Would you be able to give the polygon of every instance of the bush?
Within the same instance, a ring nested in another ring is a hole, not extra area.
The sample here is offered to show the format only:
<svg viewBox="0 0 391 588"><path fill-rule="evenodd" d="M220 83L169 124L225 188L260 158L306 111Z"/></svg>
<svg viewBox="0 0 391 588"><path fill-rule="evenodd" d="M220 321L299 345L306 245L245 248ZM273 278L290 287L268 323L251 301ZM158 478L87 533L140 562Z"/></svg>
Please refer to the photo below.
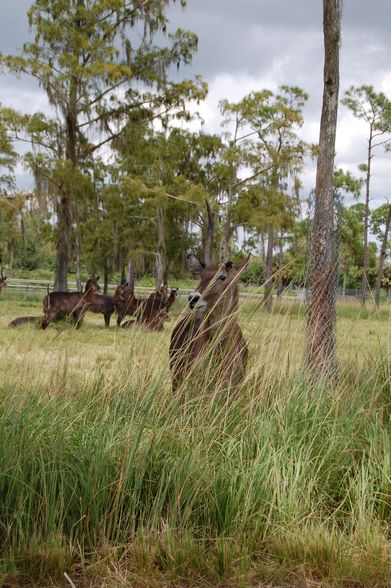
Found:
<svg viewBox="0 0 391 588"><path fill-rule="evenodd" d="M265 280L265 270L263 265L260 260L255 258L251 260L249 265L246 271L241 276L239 280L247 285L253 284L256 285L261 285Z"/></svg>

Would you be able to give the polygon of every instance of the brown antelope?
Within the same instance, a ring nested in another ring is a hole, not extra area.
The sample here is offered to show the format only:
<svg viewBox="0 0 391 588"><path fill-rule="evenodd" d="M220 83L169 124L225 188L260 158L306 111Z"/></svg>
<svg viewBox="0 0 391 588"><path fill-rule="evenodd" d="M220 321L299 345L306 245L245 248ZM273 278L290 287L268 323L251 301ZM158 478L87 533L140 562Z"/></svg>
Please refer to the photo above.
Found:
<svg viewBox="0 0 391 588"><path fill-rule="evenodd" d="M141 322L145 322L152 321L161 311L165 309L167 300L167 287L162 285L158 290L150 294L149 297L138 301L139 305L136 313L135 314L136 318Z"/></svg>
<svg viewBox="0 0 391 588"><path fill-rule="evenodd" d="M42 319L41 317L33 316L24 316L22 317L18 317L14 319L9 323L9 327L16 327L27 324L32 324L37 325L41 323Z"/></svg>
<svg viewBox="0 0 391 588"><path fill-rule="evenodd" d="M4 275L3 270L1 267L0 274L0 295L1 293L3 288L7 286L6 281L7 280L7 276Z"/></svg>
<svg viewBox="0 0 391 588"><path fill-rule="evenodd" d="M123 284L116 287L113 299L118 316L117 319L117 325L120 326L122 320L126 315L136 317L136 322L149 323L153 322L161 311L169 309L175 301L177 294L177 289L172 289L170 295L167 297L167 287L162 285L159 289L151 294L148 298L142 299L135 298L133 290L127 284ZM127 325L133 321L128 321Z"/></svg>
<svg viewBox="0 0 391 588"><path fill-rule="evenodd" d="M65 316L70 317L72 321L76 324L76 328L79 328L83 319L85 313L90 309L94 296L100 289L98 282L99 278L91 278L87 281L84 292L48 292L43 301L44 317L41 325L42 329L46 329L49 324L59 316Z"/></svg>
<svg viewBox="0 0 391 588"><path fill-rule="evenodd" d="M150 331L162 331L164 328L164 322L168 322L171 320L166 310L162 310L157 313L149 320L130 320L122 324L122 328L128 329L136 326L140 326L143 329Z"/></svg>
<svg viewBox="0 0 391 588"><path fill-rule="evenodd" d="M135 297L133 289L127 284L121 284L116 287L113 297L113 301L117 315L117 326L121 326L121 322L125 316L134 316L135 313L138 307L138 302Z"/></svg>
<svg viewBox="0 0 391 588"><path fill-rule="evenodd" d="M188 256L188 265L193 274L200 276L201 280L194 293L189 296L188 305L190 312L179 321L175 327L171 337L170 348L170 366L172 375L173 389L175 390L193 373L197 374L197 360L201 359L203 353L208 351L217 352L216 356L221 363L221 373L224 379L235 385L239 384L243 379L245 374L248 354L247 346L237 321L238 301L238 289L237 282L240 275L246 268L250 259L250 255L235 267L230 261L219 267L210 265L206 266L193 256Z"/></svg>
<svg viewBox="0 0 391 588"><path fill-rule="evenodd" d="M110 326L111 315L114 313L115 307L114 302L112 297L104 295L95 294L93 298L92 303L88 310L91 312L98 314L103 314L104 318L105 326L108 327Z"/></svg>
<svg viewBox="0 0 391 588"><path fill-rule="evenodd" d="M163 322L169 321L168 311L174 303L177 296L177 289L172 289L169 297L167 294L167 286L161 286L159 290L154 292L146 299L139 301L139 307L135 313L136 321L145 324L153 330L163 330Z"/></svg>

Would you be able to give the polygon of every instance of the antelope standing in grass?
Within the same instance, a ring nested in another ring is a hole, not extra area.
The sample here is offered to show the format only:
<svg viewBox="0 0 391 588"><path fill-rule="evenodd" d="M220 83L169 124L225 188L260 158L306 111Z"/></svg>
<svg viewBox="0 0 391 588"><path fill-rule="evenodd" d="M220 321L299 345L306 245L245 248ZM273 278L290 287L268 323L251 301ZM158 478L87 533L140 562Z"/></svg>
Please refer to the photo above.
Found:
<svg viewBox="0 0 391 588"><path fill-rule="evenodd" d="M167 292L167 286L161 285L159 289L152 293L146 298L138 301L138 306L136 314L135 312L136 319L140 322L149 322L153 320L160 312L166 309L168 299Z"/></svg>
<svg viewBox="0 0 391 588"><path fill-rule="evenodd" d="M135 313L136 321L144 324L151 330L163 330L163 323L169 321L168 311L174 303L177 296L177 289L172 289L169 297L167 294L167 286L162 285L159 290L153 293L147 298L144 300L139 301L139 305Z"/></svg>
<svg viewBox="0 0 391 588"><path fill-rule="evenodd" d="M134 295L134 290L127 284L121 284L117 286L113 295L113 301L117 315L117 326L121 326L121 322L125 316L133 316L136 311L138 307L137 302Z"/></svg>
<svg viewBox="0 0 391 588"><path fill-rule="evenodd" d="M115 307L114 303L113 298L109 296L96 294L93 298L92 303L88 310L91 312L98 314L103 314L104 318L105 326L108 327L110 326L111 315L114 313Z"/></svg>
<svg viewBox="0 0 391 588"><path fill-rule="evenodd" d="M177 324L172 333L169 353L173 387L174 391L192 375L199 375L198 365L202 370L201 361L205 356L213 355L212 361L216 363L216 375L223 381L236 386L243 380L246 370L248 353L247 346L237 321L238 307L238 288L237 283L240 275L247 267L251 255L235 266L229 261L219 266L213 265L213 249L214 215L206 199L207 227L203 263L193 255L188 255L188 266L193 275L200 276L201 280L194 293L189 296L188 304L189 312ZM208 379L211 375L207 370L205 375Z"/></svg>
<svg viewBox="0 0 391 588"><path fill-rule="evenodd" d="M136 322L147 324L149 323L152 330L156 330L153 323L159 324L159 331L167 319L166 317L161 321L156 317L163 311L168 311L176 300L177 294L177 289L172 289L170 295L167 297L167 286L162 286L156 291L151 294L148 298L142 299L137 299L134 295L134 291L127 284L123 284L116 287L113 299L118 316L117 319L117 325L120 326L122 320L126 315L135 317ZM133 321L127 321L125 328L129 328Z"/></svg>
<svg viewBox="0 0 391 588"><path fill-rule="evenodd" d="M42 318L41 317L33 316L21 316L23 317L18 317L14 319L9 323L9 327L17 327L28 324L38 325L42 322Z"/></svg>
<svg viewBox="0 0 391 588"><path fill-rule="evenodd" d="M174 392L197 368L197 362L208 350L215 354L216 358L221 364L219 371L224 380L234 385L238 385L243 379L245 375L248 355L247 345L237 321L238 303L238 288L237 283L240 275L245 269L249 261L250 255L240 263L235 266L229 261L219 267L211 265L202 264L195 256L189 255L188 260L189 268L194 275L199 275L201 279L194 293L189 296L188 305L190 312L181 319L175 327L171 337L170 350L170 365Z"/></svg>
<svg viewBox="0 0 391 588"><path fill-rule="evenodd" d="M65 316L70 317L72 321L76 324L76 328L79 328L85 313L89 310L92 304L94 296L100 289L98 282L99 278L91 278L87 281L84 292L52 292L47 294L43 301L44 317L41 325L42 329L46 329L49 324L59 316Z"/></svg>
<svg viewBox="0 0 391 588"><path fill-rule="evenodd" d="M168 322L171 320L166 310L161 310L148 320L130 320L122 324L122 328L128 329L132 328L136 326L148 331L163 331L164 327L164 322Z"/></svg>
<svg viewBox="0 0 391 588"><path fill-rule="evenodd" d="M3 270L1 267L0 272L0 295L1 293L3 288L7 286L6 282L7 278L8 277L4 275Z"/></svg>

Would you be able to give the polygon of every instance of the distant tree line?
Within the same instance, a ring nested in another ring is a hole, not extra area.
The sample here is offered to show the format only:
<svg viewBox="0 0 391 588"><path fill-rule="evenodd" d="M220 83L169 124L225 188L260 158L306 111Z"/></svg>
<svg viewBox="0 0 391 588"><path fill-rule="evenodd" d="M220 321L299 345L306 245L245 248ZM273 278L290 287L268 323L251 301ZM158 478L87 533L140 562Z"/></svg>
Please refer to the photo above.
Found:
<svg viewBox="0 0 391 588"><path fill-rule="evenodd" d="M221 101L221 133L214 135L186 130L186 124L197 116L192 105L204 100L208 89L200 77L173 82L173 69L190 62L198 44L196 34L181 30L167 33L167 1L132 2L121 0L35 0L27 14L35 39L25 44L20 55L1 56L2 71L34 77L46 93L51 112L28 114L16 112L8 105L0 108L0 264L11 269L52 269L57 289L67 290L69 274L74 274L79 285L85 273L100 272L106 285L112 278L126 279L129 261L136 275L154 274L157 283L186 275L186 255L189 250L201 256L208 237L208 217L205 200L209 201L214 221L213 259L218 263L247 249L255 253L244 281L264 285L265 305L270 308L273 291L280 295L288 284L300 286L306 281L308 223L307 202L310 195L303 194L301 181L306 159L316 157L318 148L303 141L300 136L307 94L299 87L283 86L276 91L252 92L237 102ZM356 178L342 169L334 172L334 191L353 205L341 207L339 222L339 280L342 290L362 288L364 303L367 288L388 287L391 271L388 265L391 210L388 204L371 209L372 160L380 148L389 148L391 137L391 104L385 95L368 86L348 90L343 100L355 116L369 124L367 162L359 166L361 177ZM34 176L35 186L31 193L17 189L14 179L16 165L21 165ZM16 154L18 141L28 146L23 155Z"/></svg>

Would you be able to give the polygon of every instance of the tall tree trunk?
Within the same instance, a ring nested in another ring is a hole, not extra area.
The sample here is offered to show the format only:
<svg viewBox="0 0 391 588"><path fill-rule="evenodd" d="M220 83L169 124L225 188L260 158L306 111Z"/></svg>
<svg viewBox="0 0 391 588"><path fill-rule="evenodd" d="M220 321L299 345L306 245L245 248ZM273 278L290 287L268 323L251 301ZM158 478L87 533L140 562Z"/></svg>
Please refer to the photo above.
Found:
<svg viewBox="0 0 391 588"><path fill-rule="evenodd" d="M310 285L307 330L307 365L310 371L320 372L329 375L336 374L336 287L337 267L334 242L334 208L333 175L339 87L339 58L341 15L341 0L323 0L323 25L325 54L324 67L324 90L317 163L315 209L312 249L312 272Z"/></svg>
<svg viewBox="0 0 391 588"><path fill-rule="evenodd" d="M11 270L13 269L14 255L14 245L13 241L9 241L7 245L9 260L9 269Z"/></svg>
<svg viewBox="0 0 391 588"><path fill-rule="evenodd" d="M379 265L377 277L375 296L375 304L378 309L380 304L380 299L381 281L382 283L384 265L387 249L388 238L391 222L391 204L389 204L388 213L382 243L379 260Z"/></svg>
<svg viewBox="0 0 391 588"><path fill-rule="evenodd" d="M56 247L57 251L56 268L54 290L65 292L68 290L68 272L69 250L69 246L71 227L71 208L68 195L62 193L57 210L57 232Z"/></svg>
<svg viewBox="0 0 391 588"><path fill-rule="evenodd" d="M265 234L261 233L259 235L259 260L263 267L265 266L265 242L264 235Z"/></svg>
<svg viewBox="0 0 391 588"><path fill-rule="evenodd" d="M228 187L228 195L227 210L225 219L223 227L223 231L220 243L219 259L219 263L221 264L227 261L229 257L229 245L232 233L231 220L232 198L233 200L232 189L231 183Z"/></svg>
<svg viewBox="0 0 391 588"><path fill-rule="evenodd" d="M273 278L273 260L274 238L274 233L272 225L268 225L267 230L267 237L268 241L266 257L265 287L264 292L264 296L263 303L266 310L270 311L272 307Z"/></svg>
<svg viewBox="0 0 391 588"><path fill-rule="evenodd" d="M164 285L164 266L163 257L161 253L162 252L156 252L155 255L155 289L158 290L163 283Z"/></svg>
<svg viewBox="0 0 391 588"><path fill-rule="evenodd" d="M121 283L125 283L126 279L125 266L125 262L124 253L122 247L120 247L119 250L118 259L120 275L120 281Z"/></svg>
<svg viewBox="0 0 391 588"><path fill-rule="evenodd" d="M65 156L66 160L71 162L71 177L67 179L63 188L63 192L58 210L57 251L56 283L61 291L67 291L68 285L69 247L71 234L73 182L72 174L79 169L79 160L77 151L78 139L77 101L78 89L78 81L77 77L73 76L69 87L69 94L67 98L67 109L65 113ZM73 53L74 57L79 61L79 47L75 45ZM81 0L78 0L78 4L81 5Z"/></svg>
<svg viewBox="0 0 391 588"><path fill-rule="evenodd" d="M365 306L366 302L366 298L368 278L367 276L368 272L368 244L369 222L369 211L370 189L371 168L372 152L372 141L373 129L371 124L370 130L370 134L368 142L367 170L366 177L366 193L365 206L364 225L363 248L363 259L362 282L362 290L361 305Z"/></svg>
<svg viewBox="0 0 391 588"><path fill-rule="evenodd" d="M155 255L155 281L156 289L158 289L162 284L166 285L167 283L166 252L165 245L164 224L164 220L163 211L161 207L157 207L157 234L158 238L157 251Z"/></svg>
<svg viewBox="0 0 391 588"><path fill-rule="evenodd" d="M25 256L26 252L26 235L25 222L23 212L21 212L20 220L21 228L22 243L23 249L23 253Z"/></svg>
<svg viewBox="0 0 391 588"><path fill-rule="evenodd" d="M82 289L81 274L81 237L80 228L79 215L77 210L75 211L76 225L75 245L76 247L76 280L77 290L80 292Z"/></svg>
<svg viewBox="0 0 391 588"><path fill-rule="evenodd" d="M112 238L113 242L112 253L112 267L113 271L115 271L120 268L119 250L118 245L118 232L117 223L115 219L113 219L112 224ZM118 268L117 266L118 263Z"/></svg>
<svg viewBox="0 0 391 588"><path fill-rule="evenodd" d="M82 289L81 272L81 252L80 241L79 237L76 237L76 283L77 291L81 291Z"/></svg>
<svg viewBox="0 0 391 588"><path fill-rule="evenodd" d="M108 263L106 259L104 260L103 271L103 294L106 295L108 294L109 271L108 267Z"/></svg>
<svg viewBox="0 0 391 588"><path fill-rule="evenodd" d="M134 259L130 258L128 263L127 278L127 283L130 290L134 293L134 287L135 279L134 274L135 276L134 265Z"/></svg>
<svg viewBox="0 0 391 588"><path fill-rule="evenodd" d="M55 283L55 290L60 291L68 291L68 285L69 248L70 242L72 215L72 203L71 192L72 178L68 178L63 187L57 212L58 219L57 226L57 257ZM66 160L71 162L72 166L71 174L78 168L77 147L77 124L76 89L76 85L72 83L70 99L70 105L65 118L66 138L66 147L65 152Z"/></svg>
<svg viewBox="0 0 391 588"><path fill-rule="evenodd" d="M208 200L206 200L207 216L207 228L205 240L204 245L204 262L207 267L212 265L213 261L213 247L214 225L214 216L211 210Z"/></svg>
<svg viewBox="0 0 391 588"><path fill-rule="evenodd" d="M281 297L284 290L283 274L283 270L282 270L284 262L283 245L283 233L282 230L278 241L279 243L279 270L278 274L277 291L277 298Z"/></svg>
<svg viewBox="0 0 391 588"><path fill-rule="evenodd" d="M345 296L346 292L347 275L347 271L348 270L344 269L343 274L342 295L343 296Z"/></svg>

